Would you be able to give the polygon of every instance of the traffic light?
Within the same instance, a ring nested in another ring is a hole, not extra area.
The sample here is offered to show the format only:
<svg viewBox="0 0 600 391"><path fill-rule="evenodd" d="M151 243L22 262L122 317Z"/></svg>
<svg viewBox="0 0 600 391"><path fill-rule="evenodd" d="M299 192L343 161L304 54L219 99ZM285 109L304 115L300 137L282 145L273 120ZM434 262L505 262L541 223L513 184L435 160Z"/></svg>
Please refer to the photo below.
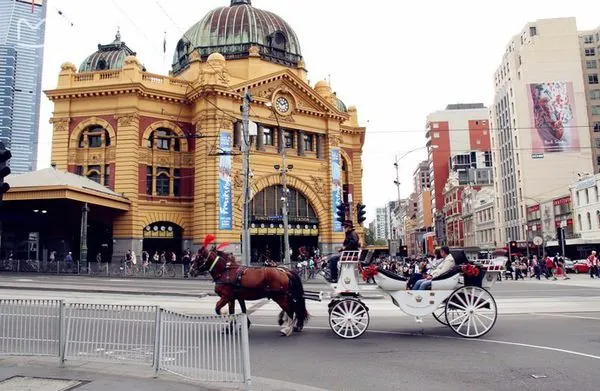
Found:
<svg viewBox="0 0 600 391"><path fill-rule="evenodd" d="M357 205L357 220L358 224L362 224L366 219L366 212L365 210L366 206L360 203L358 204Z"/></svg>
<svg viewBox="0 0 600 391"><path fill-rule="evenodd" d="M336 216L337 214L336 220L341 223L343 224L346 220L346 215L347 205L343 202L337 205L337 207Z"/></svg>
<svg viewBox="0 0 600 391"><path fill-rule="evenodd" d="M12 156L11 152L5 148L4 144L0 142L0 201L2 200L3 194L7 192L10 188L9 184L4 182L4 178L9 175L11 171L7 164L8 161Z"/></svg>

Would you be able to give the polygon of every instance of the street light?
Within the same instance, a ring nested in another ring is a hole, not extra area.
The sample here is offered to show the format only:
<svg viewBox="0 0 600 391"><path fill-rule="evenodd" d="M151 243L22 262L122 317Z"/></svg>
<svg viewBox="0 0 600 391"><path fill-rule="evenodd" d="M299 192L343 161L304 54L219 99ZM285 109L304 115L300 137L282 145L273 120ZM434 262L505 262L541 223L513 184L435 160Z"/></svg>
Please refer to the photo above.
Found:
<svg viewBox="0 0 600 391"><path fill-rule="evenodd" d="M281 149L281 165L280 167L276 165L275 168L280 171L282 178L283 195L281 199L282 203L282 207L284 235L284 263L287 265L291 265L290 253L289 234L288 208L289 196L287 185L287 172L294 167L292 165L288 166L286 162L286 145L283 145ZM278 128L279 140L283 140L281 133L282 129L280 124L279 115L271 102L267 102L265 105L270 108L274 115L277 123Z"/></svg>

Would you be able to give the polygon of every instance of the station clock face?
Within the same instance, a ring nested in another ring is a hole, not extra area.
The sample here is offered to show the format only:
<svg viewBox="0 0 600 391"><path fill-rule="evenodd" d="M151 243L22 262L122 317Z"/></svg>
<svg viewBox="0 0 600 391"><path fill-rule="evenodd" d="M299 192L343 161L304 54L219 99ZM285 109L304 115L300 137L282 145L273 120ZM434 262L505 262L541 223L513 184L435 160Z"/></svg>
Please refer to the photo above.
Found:
<svg viewBox="0 0 600 391"><path fill-rule="evenodd" d="M289 111L290 105L287 99L283 97L279 97L276 101L276 109L281 113L285 113Z"/></svg>

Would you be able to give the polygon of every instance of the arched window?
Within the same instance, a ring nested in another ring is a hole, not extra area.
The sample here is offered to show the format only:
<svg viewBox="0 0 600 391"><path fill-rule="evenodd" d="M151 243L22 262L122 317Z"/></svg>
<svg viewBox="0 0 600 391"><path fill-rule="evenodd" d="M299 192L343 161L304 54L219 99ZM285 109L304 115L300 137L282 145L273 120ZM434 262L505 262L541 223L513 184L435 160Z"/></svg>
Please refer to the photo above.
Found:
<svg viewBox="0 0 600 391"><path fill-rule="evenodd" d="M92 125L85 129L81 134L78 140L78 148L85 148L86 146L90 148L98 148L107 147L111 145L111 140L108 131L101 126L97 125Z"/></svg>
<svg viewBox="0 0 600 391"><path fill-rule="evenodd" d="M586 204L589 204L590 203L589 190L590 189L585 189L585 192Z"/></svg>
<svg viewBox="0 0 600 391"><path fill-rule="evenodd" d="M588 211L587 216L588 230L591 230L592 228L591 215Z"/></svg>
<svg viewBox="0 0 600 391"><path fill-rule="evenodd" d="M180 151L180 141L175 133L169 129L164 128L160 128L151 133L147 141L147 147L151 148L155 147L156 149L163 150L172 150L178 152Z"/></svg>
<svg viewBox="0 0 600 391"><path fill-rule="evenodd" d="M270 46L274 49L284 51L286 50L287 42L286 36L282 32L278 31L273 34L270 39Z"/></svg>
<svg viewBox="0 0 600 391"><path fill-rule="evenodd" d="M101 177L99 172L95 170L93 171L88 172L87 177L89 179L95 182L100 184L100 179Z"/></svg>

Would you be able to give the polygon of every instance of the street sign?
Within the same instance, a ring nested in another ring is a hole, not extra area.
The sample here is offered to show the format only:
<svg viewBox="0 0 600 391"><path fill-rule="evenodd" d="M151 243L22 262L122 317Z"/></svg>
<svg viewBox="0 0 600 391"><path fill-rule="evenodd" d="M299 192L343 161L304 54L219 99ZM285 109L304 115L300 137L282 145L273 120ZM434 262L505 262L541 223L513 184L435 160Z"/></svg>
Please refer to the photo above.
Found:
<svg viewBox="0 0 600 391"><path fill-rule="evenodd" d="M535 236L533 240L534 245L539 246L543 245L544 241L542 237L538 236Z"/></svg>

